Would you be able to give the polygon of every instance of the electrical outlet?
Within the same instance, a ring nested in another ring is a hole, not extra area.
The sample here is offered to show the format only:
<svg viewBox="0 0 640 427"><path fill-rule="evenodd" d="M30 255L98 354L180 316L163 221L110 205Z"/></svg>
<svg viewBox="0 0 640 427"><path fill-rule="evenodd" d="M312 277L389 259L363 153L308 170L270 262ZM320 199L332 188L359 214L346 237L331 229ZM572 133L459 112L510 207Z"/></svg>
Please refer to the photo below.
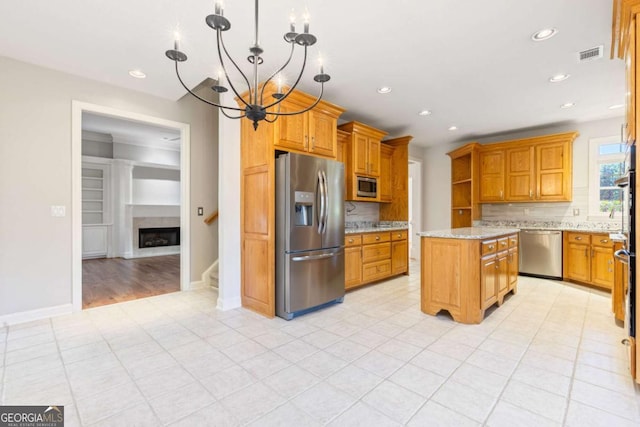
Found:
<svg viewBox="0 0 640 427"><path fill-rule="evenodd" d="M580 210L576 208L574 209L573 210L573 216L579 216L580 214Z"/></svg>
<svg viewBox="0 0 640 427"><path fill-rule="evenodd" d="M198 207L197 210L197 215L199 216L203 216L203 207Z"/></svg>
<svg viewBox="0 0 640 427"><path fill-rule="evenodd" d="M525 216L529 216L530 214L530 210L527 208L524 209L524 214Z"/></svg>
<svg viewBox="0 0 640 427"><path fill-rule="evenodd" d="M66 207L63 205L59 206L55 205L51 205L51 216L54 217L65 217L66 213Z"/></svg>

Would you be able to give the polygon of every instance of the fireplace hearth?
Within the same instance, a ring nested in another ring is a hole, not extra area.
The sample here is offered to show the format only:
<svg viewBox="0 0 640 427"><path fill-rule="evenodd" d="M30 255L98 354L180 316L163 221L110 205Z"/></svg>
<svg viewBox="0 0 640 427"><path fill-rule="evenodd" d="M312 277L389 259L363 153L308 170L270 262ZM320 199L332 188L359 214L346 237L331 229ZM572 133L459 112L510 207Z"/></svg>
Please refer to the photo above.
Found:
<svg viewBox="0 0 640 427"><path fill-rule="evenodd" d="M139 228L139 249L166 246L180 246L180 227L161 227L159 228Z"/></svg>

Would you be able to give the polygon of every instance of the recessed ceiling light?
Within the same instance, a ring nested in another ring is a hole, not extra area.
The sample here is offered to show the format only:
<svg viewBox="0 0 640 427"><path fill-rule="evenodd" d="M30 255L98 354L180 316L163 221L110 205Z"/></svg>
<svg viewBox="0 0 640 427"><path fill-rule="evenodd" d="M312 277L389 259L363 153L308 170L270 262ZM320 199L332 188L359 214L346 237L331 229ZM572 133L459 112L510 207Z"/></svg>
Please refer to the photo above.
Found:
<svg viewBox="0 0 640 427"><path fill-rule="evenodd" d="M136 69L132 69L134 70L129 70L129 75L135 78L142 79L146 78L146 74L140 70Z"/></svg>
<svg viewBox="0 0 640 427"><path fill-rule="evenodd" d="M536 33L532 34L531 39L534 41L543 41L548 39L556 35L558 31L554 28L548 28L537 31Z"/></svg>
<svg viewBox="0 0 640 427"><path fill-rule="evenodd" d="M575 103L571 102L567 103L565 103L560 106L560 108L565 109L570 108L575 106Z"/></svg>
<svg viewBox="0 0 640 427"><path fill-rule="evenodd" d="M610 106L607 108L611 110L623 108L626 105L622 104L615 104Z"/></svg>
<svg viewBox="0 0 640 427"><path fill-rule="evenodd" d="M563 81L569 78L570 76L570 74L559 74L552 76L549 80L550 82L555 83Z"/></svg>
<svg viewBox="0 0 640 427"><path fill-rule="evenodd" d="M458 129L457 126L451 126L447 129L450 131L454 131Z"/></svg>
<svg viewBox="0 0 640 427"><path fill-rule="evenodd" d="M427 116L432 114L433 113L429 110L423 110L418 113L421 116Z"/></svg>
<svg viewBox="0 0 640 427"><path fill-rule="evenodd" d="M387 86L382 86L384 87L379 87L377 90L377 92L381 94L385 94L390 93L392 89L391 88Z"/></svg>

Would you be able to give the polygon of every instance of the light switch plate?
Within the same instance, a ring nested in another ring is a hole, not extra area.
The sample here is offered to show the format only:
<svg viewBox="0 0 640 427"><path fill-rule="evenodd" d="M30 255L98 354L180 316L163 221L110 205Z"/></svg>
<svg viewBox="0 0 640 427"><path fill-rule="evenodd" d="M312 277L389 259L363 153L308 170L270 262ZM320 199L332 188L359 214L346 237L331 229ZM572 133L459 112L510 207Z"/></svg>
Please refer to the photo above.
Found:
<svg viewBox="0 0 640 427"><path fill-rule="evenodd" d="M198 207L197 210L197 215L199 216L203 216L203 207Z"/></svg>
<svg viewBox="0 0 640 427"><path fill-rule="evenodd" d="M579 216L580 214L580 210L576 208L574 209L573 210L573 215L575 216Z"/></svg>
<svg viewBox="0 0 640 427"><path fill-rule="evenodd" d="M51 216L54 217L65 217L66 215L66 207L63 205L51 205Z"/></svg>

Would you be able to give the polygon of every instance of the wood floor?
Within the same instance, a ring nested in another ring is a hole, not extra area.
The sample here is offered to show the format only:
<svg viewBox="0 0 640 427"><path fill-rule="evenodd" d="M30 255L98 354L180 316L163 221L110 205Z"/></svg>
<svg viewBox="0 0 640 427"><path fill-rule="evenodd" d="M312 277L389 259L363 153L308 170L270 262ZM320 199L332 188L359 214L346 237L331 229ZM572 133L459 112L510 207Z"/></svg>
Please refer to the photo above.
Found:
<svg viewBox="0 0 640 427"><path fill-rule="evenodd" d="M83 271L82 288L83 308L89 308L147 297L172 292L180 291L180 255L163 256L131 259L111 258L83 260Z"/></svg>

